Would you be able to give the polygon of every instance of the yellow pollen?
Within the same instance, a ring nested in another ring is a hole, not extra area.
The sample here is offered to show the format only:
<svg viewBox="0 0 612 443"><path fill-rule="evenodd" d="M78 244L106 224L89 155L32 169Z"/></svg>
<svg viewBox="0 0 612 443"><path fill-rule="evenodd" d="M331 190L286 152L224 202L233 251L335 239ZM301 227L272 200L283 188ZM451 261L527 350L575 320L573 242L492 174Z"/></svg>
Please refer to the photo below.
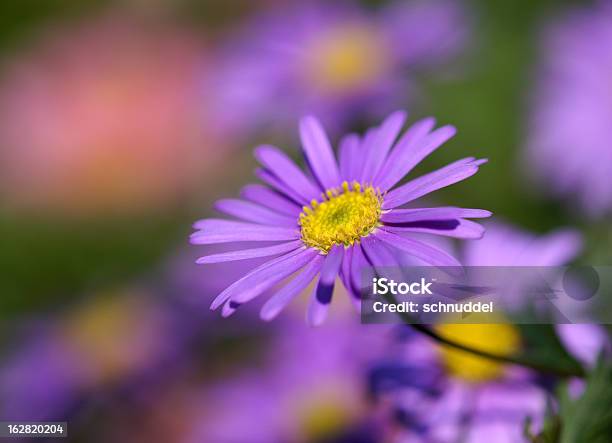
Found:
<svg viewBox="0 0 612 443"><path fill-rule="evenodd" d="M305 244L326 253L335 245L349 246L370 234L380 223L382 197L379 191L370 186L363 187L355 182L350 186L345 180L340 188L327 190L320 201L313 200L310 206L305 206L299 218L302 239Z"/></svg>
<svg viewBox="0 0 612 443"><path fill-rule="evenodd" d="M519 331L509 323L481 324L440 324L435 329L440 335L476 349L504 356L511 356L519 351L521 345ZM499 378L504 374L505 366L501 363L446 346L439 347L440 355L447 370L451 375L468 382L475 383L485 382ZM489 317L488 321L494 321Z"/></svg>

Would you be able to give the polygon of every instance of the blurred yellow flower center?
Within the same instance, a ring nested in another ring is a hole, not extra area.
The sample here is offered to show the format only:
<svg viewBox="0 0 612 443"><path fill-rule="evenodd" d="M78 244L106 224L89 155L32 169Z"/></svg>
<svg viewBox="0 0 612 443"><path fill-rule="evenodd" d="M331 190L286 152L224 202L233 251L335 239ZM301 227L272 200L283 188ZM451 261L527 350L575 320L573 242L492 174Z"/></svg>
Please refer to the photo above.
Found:
<svg viewBox="0 0 612 443"><path fill-rule="evenodd" d="M301 431L308 441L322 441L332 436L350 423L350 412L346 406L340 399L331 397L329 398L324 397L316 399L312 399L310 403L304 405L298 414L301 424Z"/></svg>
<svg viewBox="0 0 612 443"><path fill-rule="evenodd" d="M299 218L302 240L307 245L318 249L326 253L335 245L341 244L347 246L351 245L372 232L380 224L382 198L380 192L370 186L362 187L358 182L351 185L343 181L341 188L328 190L321 201L312 200L310 206L305 206Z"/></svg>
<svg viewBox="0 0 612 443"><path fill-rule="evenodd" d="M442 336L475 349L505 356L509 356L516 353L520 348L520 336L518 331L514 326L504 323L488 324L441 324L436 327L436 331ZM451 375L472 383L484 382L498 378L503 375L505 368L503 364L459 350L445 346L439 348L444 365ZM493 321L490 317L487 321Z"/></svg>
<svg viewBox="0 0 612 443"><path fill-rule="evenodd" d="M354 25L336 28L330 32L322 34L313 41L307 53L305 64L307 78L311 80L319 89L328 92L348 90L364 85L375 80L381 75L385 68L387 57L385 53L384 46L376 32L366 26Z"/></svg>
<svg viewBox="0 0 612 443"><path fill-rule="evenodd" d="M158 314L152 306L146 302L146 295L135 292L102 294L69 314L62 328L62 335L73 348L82 355L83 360L91 364L96 376L103 380L110 380L118 377L146 362L148 357L159 341L154 327Z"/></svg>

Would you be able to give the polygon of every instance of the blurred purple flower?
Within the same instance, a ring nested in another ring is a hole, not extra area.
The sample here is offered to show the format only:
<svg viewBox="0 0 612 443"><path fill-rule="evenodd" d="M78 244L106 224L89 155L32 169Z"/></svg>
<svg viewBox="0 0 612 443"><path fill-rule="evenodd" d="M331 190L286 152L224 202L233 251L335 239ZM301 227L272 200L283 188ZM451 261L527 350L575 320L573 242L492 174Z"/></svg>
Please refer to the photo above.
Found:
<svg viewBox="0 0 612 443"><path fill-rule="evenodd" d="M410 73L429 69L448 61L464 47L468 32L467 20L460 2L452 0L414 1L395 1L378 11L367 11L354 4L339 2L291 2L254 18L233 37L222 54L216 99L238 131L278 124L285 128L302 115L312 113L320 116L331 125L341 124L354 117L374 117L387 109L403 106L412 89Z"/></svg>
<svg viewBox="0 0 612 443"><path fill-rule="evenodd" d="M227 376L206 390L201 401L201 415L192 421L198 425L184 443L207 441L234 443L256 443L328 441L357 442L363 443L379 441L373 437L378 418L371 408L363 381L369 363L382 355L384 346L388 341L388 330L377 327L364 328L357 319L344 312L332 318L323 327L312 330L302 322L288 321L280 323L281 331L269 344L266 359L255 368Z"/></svg>
<svg viewBox="0 0 612 443"><path fill-rule="evenodd" d="M30 340L24 340L16 350L0 365L0 415L3 419L26 420L64 419L81 398L97 389L120 385L159 368L166 362L174 361L181 348L181 327L171 313L158 304L153 302L141 292L131 290L126 292L96 297L55 320L46 322L45 326L33 329Z"/></svg>
<svg viewBox="0 0 612 443"><path fill-rule="evenodd" d="M101 293L57 315L42 319L32 326L23 324L24 333L14 336L13 348L4 353L0 368L0 420L65 420L69 417L73 427L87 426L88 414L112 414L130 411L136 402L146 411L149 406L137 402L150 403L158 388L174 383L184 383L193 388L193 380L190 385L182 378L198 367L202 358L206 359L206 370L214 371L216 364L225 371L227 343L241 343L240 354L232 353L233 358L259 353L259 345L273 331L277 331L276 325L260 322L254 306L236 321L226 321L213 314L201 301L202 295L213 295L237 278L232 272L246 272L238 266L230 272L219 272L213 265L205 273L193 263L194 258L184 251L171 259L156 271L154 277L137 287L130 287L117 291ZM135 441L130 438L121 441Z"/></svg>
<svg viewBox="0 0 612 443"><path fill-rule="evenodd" d="M399 357L390 360L379 366L372 374L373 389L392 401L397 421L405 431L399 431L399 441L419 441L453 442L460 438L467 443L524 441L522 428L525 418L532 417L537 427L544 415L548 392L539 385L537 375L526 369L508 366L447 347L434 346L430 340L412 331L399 348ZM488 223L486 235L478 242L466 244L463 249L463 263L472 266L551 266L562 265L572 260L580 250L580 236L574 231L562 230L540 237L505 224ZM458 325L441 323L435 327L439 334L474 348L509 356L521 349L520 332L511 323ZM567 325L563 327L562 341L569 342L572 335L591 344L590 351L594 354L604 346L604 334L596 327L591 328L584 325Z"/></svg>
<svg viewBox="0 0 612 443"><path fill-rule="evenodd" d="M532 374L520 368L506 368L499 364L450 349L432 346L430 341L414 332L405 343L405 357L379 367L373 379L379 392L386 396L393 406L398 428L396 441L434 442L449 443L460 440L467 443L496 442L522 442L522 425L526 417L541 418L546 404L546 392L536 384ZM516 334L511 326L503 324L472 324L468 325L443 325L447 336L480 349L501 354L513 351L516 344Z"/></svg>
<svg viewBox="0 0 612 443"><path fill-rule="evenodd" d="M503 267L531 267L540 268L564 266L578 256L582 249L582 236L579 231L568 228L561 228L543 235L538 235L498 221L485 224L486 233L481 241L462 245L460 255L461 261L465 266L484 267L494 266ZM525 308L534 309L550 313L551 305L545 300L536 300L533 295L537 281L533 280L531 273L520 272L516 275L510 272L495 275L476 271L479 284L495 286L504 288L505 309L510 313L517 312ZM559 309L563 312L577 312L577 307L570 302L574 299L564 296L555 302L554 309ZM557 279L548 282L551 288L562 288L563 272L549 274Z"/></svg>
<svg viewBox="0 0 612 443"><path fill-rule="evenodd" d="M606 331L601 325L589 324L561 324L556 326L556 330L559 337L566 349L579 361L588 367L594 367L598 358L600 353L603 352L609 356L611 355L610 340Z"/></svg>
<svg viewBox="0 0 612 443"><path fill-rule="evenodd" d="M55 338L49 330L38 328L33 338L5 357L0 369L0 403L2 407L0 414L3 420L64 420L66 411L72 407L79 396L85 381L80 367L81 361L66 345Z"/></svg>
<svg viewBox="0 0 612 443"><path fill-rule="evenodd" d="M462 245L460 254L462 263L466 266L562 266L572 261L582 251L582 236L578 231L567 228L559 229L544 235L538 235L501 222L485 223L486 233L480 241L467 243Z"/></svg>
<svg viewBox="0 0 612 443"><path fill-rule="evenodd" d="M363 139L352 133L341 140L338 162L325 132L317 119L308 116L300 122L300 133L310 175L306 174L278 148L264 145L256 149L255 156L263 167L258 172L258 177L271 187L250 184L241 191L244 200L230 199L217 201L216 207L219 211L235 217L242 221L206 219L194 223L196 231L191 237L192 244L211 244L245 242L278 242L274 245L200 257L198 263L205 264L264 257L279 256L258 267L220 293L212 304L213 310L223 305L223 315L231 315L240 305L257 297L300 270L300 274L275 293L263 306L261 313L262 319L271 320L318 275L318 282L312 294L307 317L309 324L321 324L330 305L336 277L340 276L355 305L359 305L361 280L360 271L365 265L388 266L398 262L393 255L409 256L433 266L458 266L459 262L443 250L416 239L415 234L430 234L465 239L480 238L484 231L479 224L465 219L489 217L491 213L485 210L450 207L398 209L404 205L439 189L461 181L475 174L485 161L468 157L401 185L396 186L417 164L455 134L455 127L445 126L433 131L435 120L427 118L415 123L395 142L406 120L405 112L397 112L390 115L380 126L369 129Z"/></svg>
<svg viewBox="0 0 612 443"><path fill-rule="evenodd" d="M533 111L527 143L526 162L535 180L554 195L572 200L590 217L599 217L612 211L612 150L610 144L612 113L612 89L610 79L612 75L612 2L603 1L589 9L577 9L551 25L545 33L541 51L542 61L532 107Z"/></svg>
<svg viewBox="0 0 612 443"><path fill-rule="evenodd" d="M531 417L535 429L541 426L547 403L552 397L541 377L530 371L517 367L506 366L449 348L432 346L430 341L417 333L412 332L404 343L404 356L376 367L371 376L373 389L393 405L395 419L400 430L396 430L397 441L453 443L460 437L467 443L510 443L526 441L523 435L523 426L526 418ZM477 349L503 354L517 349L519 336L510 324L472 324L468 325L441 325L439 333ZM574 343L567 349L580 360L591 364L601 351L610 351L610 342L603 330L596 325L561 325L559 334L564 344ZM571 386L578 393L583 386L582 380L571 380Z"/></svg>

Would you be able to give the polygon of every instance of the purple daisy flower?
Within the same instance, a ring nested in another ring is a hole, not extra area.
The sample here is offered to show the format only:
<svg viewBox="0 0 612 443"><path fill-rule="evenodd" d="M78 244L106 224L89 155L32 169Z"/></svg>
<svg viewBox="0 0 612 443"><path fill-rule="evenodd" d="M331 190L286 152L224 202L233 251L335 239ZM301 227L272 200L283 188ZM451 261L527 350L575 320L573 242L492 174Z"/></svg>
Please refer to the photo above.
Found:
<svg viewBox="0 0 612 443"><path fill-rule="evenodd" d="M532 417L537 427L544 416L548 393L532 371L519 367L505 365L444 346L434 346L430 340L413 332L407 338L407 342L400 345L396 358L378 368L374 379L377 390L392 398L399 420L406 428L402 441L417 441L456 442L459 436L467 443L524 441L522 426L526 417ZM567 229L559 230L543 236L537 236L506 224L488 223L486 234L482 240L464 245L461 256L464 264L472 266L559 266L570 262L580 252L581 240L578 233ZM503 355L511 355L521 349L520 331L510 323L495 324L441 324L435 327L439 334L474 348ZM582 350L581 360L590 360L606 346L603 331L592 325L564 325L560 330L563 343L573 342L574 346L569 348L573 353L577 339L590 345Z"/></svg>
<svg viewBox="0 0 612 443"><path fill-rule="evenodd" d="M576 258L582 249L582 236L578 231L568 228L562 228L543 235L537 235L506 223L497 221L485 224L486 234L481 241L463 245L460 253L462 263L466 266L504 266L508 267L519 266L561 266L569 263Z"/></svg>
<svg viewBox="0 0 612 443"><path fill-rule="evenodd" d="M423 336L413 332L403 344L402 356L394 360L388 360L373 371L371 378L374 390L393 404L395 421L400 425L396 441L452 443L458 441L469 443L499 442L504 443L524 442L523 427L526 418L530 417L535 428L539 428L544 418L547 402L552 398L541 377L523 368L506 366L453 349L435 346ZM516 350L520 345L520 338L514 327L508 324L483 324L455 325L443 325L440 333L475 348L500 353ZM559 330L562 341L573 345L568 348L571 354L583 362L592 364L601 351L610 351L610 342L602 328L594 325L563 325ZM583 387L582 380L572 380L572 387L578 394Z"/></svg>
<svg viewBox="0 0 612 443"><path fill-rule="evenodd" d="M392 405L394 418L398 425L396 441L449 443L459 441L469 443L498 442L522 442L522 423L527 416L540 417L545 409L547 396L545 391L537 385L531 373L520 368L510 368L451 349L433 346L426 337L413 332L403 344L403 356L379 366L371 379L375 382L374 388ZM511 326L500 324L473 324L469 325L447 325L447 335L479 349L495 352L506 352L517 346L517 337Z"/></svg>
<svg viewBox="0 0 612 443"><path fill-rule="evenodd" d="M17 347L0 365L0 415L3 419L22 420L38 420L61 419L75 410L83 399L101 389L109 389L159 370L175 360L183 348L182 325L168 310L166 306L151 300L145 292L130 288L115 295L102 294L68 311L60 317L47 319L31 331Z"/></svg>
<svg viewBox="0 0 612 443"><path fill-rule="evenodd" d="M365 109L372 115L404 103L407 97L415 95L409 74L439 65L455 57L465 45L469 27L461 3L453 0L395 1L376 11L366 11L353 3L316 1L294 2L256 16L231 38L221 55L219 81L212 100L220 105L220 110L234 126L239 125L239 131L281 122L288 125L304 114L320 115L328 124L342 124L348 119L364 116Z"/></svg>
<svg viewBox="0 0 612 443"><path fill-rule="evenodd" d="M335 279L338 275L356 303L360 300L360 271L365 266L383 266L397 263L393 255L407 256L432 266L461 266L452 255L415 237L424 233L464 239L481 238L484 230L480 225L467 219L488 217L492 214L487 210L446 207L399 209L423 196L472 176L486 160L468 157L402 184L397 185L418 163L455 134L455 128L447 126L434 130L434 119L427 118L415 123L396 141L406 120L405 112L394 112L378 127L370 128L362 138L352 133L341 139L337 161L325 131L317 119L308 116L300 121L300 134L309 172L305 173L279 149L272 146L259 146L254 154L262 166L256 175L269 186L249 185L242 190L242 199L219 200L216 209L240 220L204 219L195 223L196 232L191 237L192 244L212 244L236 242L275 242L271 245L200 257L197 262L202 264L276 256L253 270L220 293L212 303L212 310L222 306L224 315L231 315L238 306L251 300L301 270L299 274L270 297L261 310L261 318L268 320L273 318L314 279L318 280L310 301L307 318L310 324L319 324L324 320L332 297Z"/></svg>
<svg viewBox="0 0 612 443"><path fill-rule="evenodd" d="M610 180L612 173L612 150L609 142L612 117L612 95L610 91L610 79L612 75L612 2L602 1L591 9L577 9L549 27L544 36L541 53L542 59L537 87L532 106L533 111L526 147L526 163L535 179L553 195L571 200L578 205L591 217L601 217L612 210L612 188Z"/></svg>
<svg viewBox="0 0 612 443"><path fill-rule="evenodd" d="M186 443L207 441L241 443L293 442L298 443L314 441L339 442L370 442L379 441L377 437L380 416L375 413L374 405L369 401L364 381L368 365L383 355L388 339L389 329L363 328L355 317L345 311L333 317L323 326L314 330L290 318L280 323L281 331L268 345L270 351L256 369L242 370L224 378L204 390L200 405L200 414L191 421L196 424L189 437L179 441Z"/></svg>
<svg viewBox="0 0 612 443"><path fill-rule="evenodd" d="M466 266L483 267L493 266L506 267L552 267L563 266L569 263L578 256L583 246L582 236L579 231L569 228L560 228L542 235L538 235L518 228L506 223L496 221L485 224L486 234L482 240L463 245L459 254L462 264ZM538 303L534 298L530 288L534 283L529 277L509 274L510 281L506 282L490 281L492 285L504 285L513 289L505 291L506 309L517 312L528 307L538 309ZM572 298L562 297L556 303L556 308L569 313L578 311L579 307L571 303ZM559 279L548 283L556 287L563 287L560 276ZM540 305L540 309L550 309L546 306Z"/></svg>

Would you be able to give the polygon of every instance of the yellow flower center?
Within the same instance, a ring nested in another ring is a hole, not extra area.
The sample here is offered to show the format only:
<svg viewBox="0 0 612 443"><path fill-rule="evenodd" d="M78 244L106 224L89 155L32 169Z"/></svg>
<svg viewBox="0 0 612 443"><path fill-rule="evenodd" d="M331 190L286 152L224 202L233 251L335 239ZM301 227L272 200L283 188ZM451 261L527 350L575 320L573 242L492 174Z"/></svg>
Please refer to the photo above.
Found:
<svg viewBox="0 0 612 443"><path fill-rule="evenodd" d="M370 234L380 223L382 197L379 191L370 186L363 187L356 182L351 185L343 181L341 188L327 190L321 202L313 200L310 206L305 206L299 218L302 241L307 245L318 249L324 253L328 253L332 246L341 244L345 246L351 245Z"/></svg>
<svg viewBox="0 0 612 443"><path fill-rule="evenodd" d="M388 58L385 53L384 45L375 31L365 26L354 24L336 28L329 32L322 34L312 42L306 53L305 70L306 78L313 82L316 87L325 92L344 91L365 85L377 79L383 73Z"/></svg>
<svg viewBox="0 0 612 443"><path fill-rule="evenodd" d="M504 356L510 356L519 351L521 345L519 332L513 325L505 323L487 324L441 324L436 327L436 331L444 337L476 349ZM501 363L442 345L439 350L442 359L446 368L451 375L469 382L476 383L489 381L498 378L504 374L505 366ZM489 316L489 321L493 320Z"/></svg>

